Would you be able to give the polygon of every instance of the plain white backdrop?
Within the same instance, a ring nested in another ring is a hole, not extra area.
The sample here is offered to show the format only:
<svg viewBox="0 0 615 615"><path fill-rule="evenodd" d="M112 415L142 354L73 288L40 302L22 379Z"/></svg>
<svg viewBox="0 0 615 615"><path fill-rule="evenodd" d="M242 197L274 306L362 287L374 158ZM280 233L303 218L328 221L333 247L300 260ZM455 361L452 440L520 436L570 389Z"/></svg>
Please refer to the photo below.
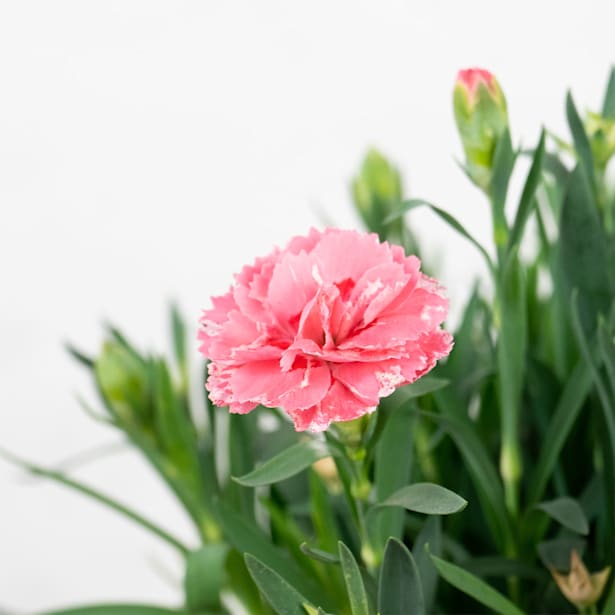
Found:
<svg viewBox="0 0 615 615"><path fill-rule="evenodd" d="M177 299L192 325L212 294L223 292L243 263L321 222L316 212L323 209L338 226L356 227L347 185L367 147L374 144L395 160L404 173L408 194L429 198L455 214L484 242L490 242L486 204L454 164L460 152L451 109L451 92L457 68L478 65L495 71L507 96L514 138L531 147L543 123L566 136L563 107L565 89L572 86L579 108L598 108L611 62L615 61L615 4L608 2L523 1L399 2L320 1L64 1L0 0L0 444L36 461L53 464L79 452L118 441L117 436L83 415L74 394L90 392L89 381L62 349L66 339L93 353L101 343L101 322L107 318L126 330L139 345L161 350L167 347L166 307L170 298ZM25 479L18 471L0 461L0 607L16 613L100 600L175 604L182 570L173 552L122 518L55 485ZM180 510L133 452L121 452L78 471L78 475L143 511L190 542L195 540ZM441 262L440 277L449 288L453 312L458 311L474 277L485 273L473 249L427 214L415 213L415 227L431 260Z"/></svg>

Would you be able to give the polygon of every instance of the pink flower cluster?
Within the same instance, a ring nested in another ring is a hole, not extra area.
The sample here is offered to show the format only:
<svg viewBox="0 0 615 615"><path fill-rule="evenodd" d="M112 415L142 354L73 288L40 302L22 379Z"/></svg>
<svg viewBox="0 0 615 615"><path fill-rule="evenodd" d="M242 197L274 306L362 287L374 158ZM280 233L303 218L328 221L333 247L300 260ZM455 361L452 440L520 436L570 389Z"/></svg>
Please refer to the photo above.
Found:
<svg viewBox="0 0 615 615"><path fill-rule="evenodd" d="M355 419L376 409L380 398L390 395L398 387L412 382L434 367L437 360L447 355L452 347L452 336L439 327L447 315L447 301L439 284L419 271L420 261L414 256L406 257L401 247L379 242L377 235L329 228L322 232L312 229L308 235L293 238L283 250L276 249L269 255L244 268L236 277L236 283L225 295L212 298L213 307L202 314L199 333L200 351L210 360L207 384L211 400L218 406L228 405L232 413L248 413L258 405L281 408L291 417L297 430L323 431L333 422Z"/></svg>

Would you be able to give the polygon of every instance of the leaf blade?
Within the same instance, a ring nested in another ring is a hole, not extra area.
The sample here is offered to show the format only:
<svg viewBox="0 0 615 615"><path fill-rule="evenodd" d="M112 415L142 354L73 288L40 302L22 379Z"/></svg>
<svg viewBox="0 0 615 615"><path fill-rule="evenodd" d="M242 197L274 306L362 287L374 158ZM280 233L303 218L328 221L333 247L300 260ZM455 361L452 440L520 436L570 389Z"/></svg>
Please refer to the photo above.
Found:
<svg viewBox="0 0 615 615"><path fill-rule="evenodd" d="M454 492L439 485L425 482L426 483L417 483L403 487L395 492L384 501L378 504L379 507L384 506L399 506L411 511L431 515L444 515L453 514L461 511L467 506L468 502L463 498Z"/></svg>

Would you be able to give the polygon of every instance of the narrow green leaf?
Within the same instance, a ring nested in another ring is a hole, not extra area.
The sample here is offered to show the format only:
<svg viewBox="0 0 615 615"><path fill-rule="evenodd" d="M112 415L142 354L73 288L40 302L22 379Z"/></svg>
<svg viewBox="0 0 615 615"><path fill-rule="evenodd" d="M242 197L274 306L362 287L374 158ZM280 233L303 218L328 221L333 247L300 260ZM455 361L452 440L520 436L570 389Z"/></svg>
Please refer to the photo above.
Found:
<svg viewBox="0 0 615 615"><path fill-rule="evenodd" d="M133 604L119 604L115 605L112 604L108 605L103 605L83 606L49 612L44 615L187 615L187 612L183 610L173 610L159 607Z"/></svg>
<svg viewBox="0 0 615 615"><path fill-rule="evenodd" d="M566 114L570 130L579 162L579 166L582 170L593 198L593 202L596 203L596 190L594 168L594 163L590 143L584 128L583 123L579 115L570 91L566 95Z"/></svg>
<svg viewBox="0 0 615 615"><path fill-rule="evenodd" d="M427 375L423 377L411 384L401 387L395 391L395 401L399 400L400 402L407 401L438 391L446 387L450 384L450 380L434 376Z"/></svg>
<svg viewBox="0 0 615 615"><path fill-rule="evenodd" d="M309 473L309 489L311 508L311 517L314 528L318 546L322 549L329 551L335 551L339 534L339 529L337 524L333 507L332 499L324 482L320 475L312 469Z"/></svg>
<svg viewBox="0 0 615 615"><path fill-rule="evenodd" d="M177 305L173 303L170 308L171 322L171 329L174 355L181 375L182 383L182 388L187 388L187 362L186 339L186 328L184 320Z"/></svg>
<svg viewBox="0 0 615 615"><path fill-rule="evenodd" d="M267 566L273 569L300 592L309 598L320 597L321 589L311 577L307 577L302 569L282 551L272 544L270 537L263 532L259 527L218 500L216 504L217 519L227 540L240 552L253 554Z"/></svg>
<svg viewBox="0 0 615 615"><path fill-rule="evenodd" d="M74 359L85 367L89 369L94 369L95 360L79 350L74 346L70 343L66 343L65 347L67 351Z"/></svg>
<svg viewBox="0 0 615 615"><path fill-rule="evenodd" d="M423 590L424 598L427 612L432 612L436 593L438 577L437 571L431 560L429 552L437 556L441 556L442 546L441 516L430 516L426 520L414 543L412 553L418 568Z"/></svg>
<svg viewBox="0 0 615 615"><path fill-rule="evenodd" d="M500 255L508 240L508 226L505 214L505 209L508 187L516 159L516 153L513 149L510 133L507 129L499 138L494 153L492 175L489 187L489 195L491 200L495 240Z"/></svg>
<svg viewBox="0 0 615 615"><path fill-rule="evenodd" d="M385 223L389 223L399 218L412 209L423 206L427 207L452 228L475 246L484 257L490 271L493 271L494 267L491 258L485 249L465 228L456 218L444 210L426 200L420 199L410 199L400 203L398 210L391 214L385 219Z"/></svg>
<svg viewBox="0 0 615 615"><path fill-rule="evenodd" d="M229 550L228 545L221 543L203 545L199 550L190 553L187 558L184 582L184 592L186 603L186 609L191 612L198 612L209 609L220 609L220 594L225 581L225 563Z"/></svg>
<svg viewBox="0 0 615 615"><path fill-rule="evenodd" d="M395 506L402 507L410 511L431 515L445 515L457 513L464 509L467 505L467 501L455 493L439 485L431 483L416 483L401 488L394 493L385 500L377 505L378 507Z"/></svg>
<svg viewBox="0 0 615 615"><path fill-rule="evenodd" d="M339 556L323 550L310 546L304 542L300 544L300 549L304 554L313 559L324 563L333 564L340 564Z"/></svg>
<svg viewBox="0 0 615 615"><path fill-rule="evenodd" d="M603 317L599 317L598 330L598 344L603 364L605 368L608 377L607 379L610 384L610 391L613 402L615 405L615 336L609 332L605 321Z"/></svg>
<svg viewBox="0 0 615 615"><path fill-rule="evenodd" d="M267 566L257 558L246 552L244 557L248 569L254 581L269 603L278 615L305 615L304 604L309 604L309 601L276 572Z"/></svg>
<svg viewBox="0 0 615 615"><path fill-rule="evenodd" d="M543 444L530 483L528 498L530 506L538 502L543 494L565 443L579 414L585 400L591 388L592 379L590 371L584 361L579 360L566 382L544 437L542 439Z"/></svg>
<svg viewBox="0 0 615 615"><path fill-rule="evenodd" d="M500 478L483 443L471 423L467 420L449 414L448 415L423 412L421 414L431 418L443 426L456 445L472 478L473 484L477 492L494 540L503 549L512 539L512 531L504 503L504 495Z"/></svg>
<svg viewBox="0 0 615 615"><path fill-rule="evenodd" d="M611 282L609 268L605 265L609 262L605 235L600 221L596 204L591 195L588 183L579 164L571 175L566 191L562 208L560 227L560 262L563 274L568 286L568 293L574 288L579 288L580 312L583 329L589 336L595 329L598 313L607 313L610 306L612 295Z"/></svg>
<svg viewBox="0 0 615 615"><path fill-rule="evenodd" d="M18 466L30 474L48 479L65 486L94 500L119 513L165 541L185 555L189 552L188 548L167 532L148 519L112 498L79 481L70 478L61 472L42 467L21 459L6 451L0 449L0 456L10 463Z"/></svg>
<svg viewBox="0 0 615 615"><path fill-rule="evenodd" d="M378 615L398 615L402 614L425 615L425 605L419 573L413 557L404 544L394 538L390 538L387 542L385 550L383 563L380 572L378 595Z"/></svg>
<svg viewBox="0 0 615 615"><path fill-rule="evenodd" d="M317 440L306 440L297 443L281 452L244 476L232 478L242 486L254 487L272 484L291 477L306 469L318 460L331 454L325 443Z"/></svg>
<svg viewBox="0 0 615 615"><path fill-rule="evenodd" d="M539 142L536 148L528 175L523 190L513 225L510 233L508 245L508 251L514 250L520 244L525 226L535 204L535 194L539 184L542 171L545 142L545 131L542 130Z"/></svg>
<svg viewBox="0 0 615 615"><path fill-rule="evenodd" d="M339 558L341 563L348 596L351 608L352 615L370 615L368 598L359 567L352 553L344 543L339 540L338 545Z"/></svg>
<svg viewBox="0 0 615 615"><path fill-rule="evenodd" d="M575 499L568 497L562 497L556 499L540 503L536 507L543 511L566 528L583 535L589 534L589 524L584 512L579 504Z"/></svg>
<svg viewBox="0 0 615 615"><path fill-rule="evenodd" d="M499 592L476 576L470 573L458 566L434 556L431 556L434 564L443 578L452 585L461 591L470 596L496 613L503 615L524 615L524 613L514 604Z"/></svg>
<svg viewBox="0 0 615 615"><path fill-rule="evenodd" d="M605 602L601 612L602 615L610 615L615 612L615 583L613 583L609 594Z"/></svg>
<svg viewBox="0 0 615 615"><path fill-rule="evenodd" d="M384 500L402 486L408 483L413 459L413 449L411 445L413 425L416 420L411 408L407 405L399 408L390 414L376 446L375 477L376 496L380 501ZM374 521L374 528L377 540L376 545L379 550L384 548L385 543L390 536L402 538L404 512L391 510L382 512Z"/></svg>
<svg viewBox="0 0 615 615"><path fill-rule="evenodd" d="M608 84L603 103L602 112L602 116L607 119L615 119L615 67L612 67L609 76ZM615 612L615 607L612 611Z"/></svg>

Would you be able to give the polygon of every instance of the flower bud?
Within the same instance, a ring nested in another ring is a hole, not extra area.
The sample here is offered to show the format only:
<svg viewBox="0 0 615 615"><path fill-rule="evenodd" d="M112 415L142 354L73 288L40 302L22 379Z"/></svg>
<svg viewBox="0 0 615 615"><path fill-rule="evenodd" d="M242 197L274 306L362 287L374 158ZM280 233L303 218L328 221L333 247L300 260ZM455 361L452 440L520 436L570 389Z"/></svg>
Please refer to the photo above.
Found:
<svg viewBox="0 0 615 615"><path fill-rule="evenodd" d="M355 205L369 231L378 233L381 240L385 241L395 225L401 225L401 219L385 226L384 219L394 211L394 207L399 203L402 197L401 177L397 169L380 153L374 149L370 149L363 162L359 174L352 183L352 192Z"/></svg>
<svg viewBox="0 0 615 615"><path fill-rule="evenodd" d="M610 566L597 573L590 574L575 549L571 552L570 571L566 576L551 568L551 573L559 588L565 597L580 610L584 610L596 604L600 598L603 592L610 573Z"/></svg>
<svg viewBox="0 0 615 615"><path fill-rule="evenodd" d="M119 419L130 424L145 424L149 422L152 408L151 402L149 377L147 365L138 355L134 354L126 347L115 341L106 341L103 346L100 356L96 359L94 369L101 392L109 405Z"/></svg>
<svg viewBox="0 0 615 615"><path fill-rule="evenodd" d="M585 127L589 140L595 164L600 169L604 169L608 162L615 152L615 120L606 118L599 114L588 112L585 122Z"/></svg>
<svg viewBox="0 0 615 615"><path fill-rule="evenodd" d="M491 178L494 153L499 139L508 127L508 120L506 100L496 78L487 70L476 68L459 70L453 96L455 118L465 152L467 171L473 181L484 190L488 189Z"/></svg>

